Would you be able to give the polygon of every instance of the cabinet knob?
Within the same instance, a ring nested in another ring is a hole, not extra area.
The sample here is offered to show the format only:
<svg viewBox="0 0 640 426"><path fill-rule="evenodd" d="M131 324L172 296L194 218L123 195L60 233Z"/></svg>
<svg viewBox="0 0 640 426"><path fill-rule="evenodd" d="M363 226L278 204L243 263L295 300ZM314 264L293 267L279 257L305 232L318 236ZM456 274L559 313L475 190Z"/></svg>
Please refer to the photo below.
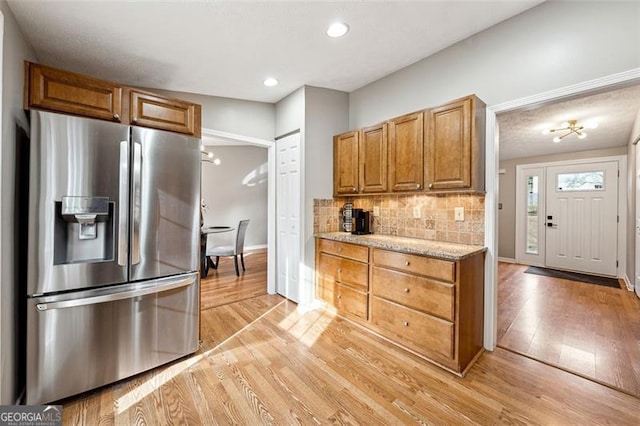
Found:
<svg viewBox="0 0 640 426"><path fill-rule="evenodd" d="M342 296L339 294L337 296L338 299L341 299Z"/></svg>
<svg viewBox="0 0 640 426"><path fill-rule="evenodd" d="M351 187L351 189L353 192L357 192L357 188L355 187Z"/></svg>
<svg viewBox="0 0 640 426"><path fill-rule="evenodd" d="M340 273L342 272L342 270L340 267L337 272Z"/></svg>
<svg viewBox="0 0 640 426"><path fill-rule="evenodd" d="M406 261L405 264L405 266L409 266L410 265L410 261Z"/></svg>
<svg viewBox="0 0 640 426"><path fill-rule="evenodd" d="M431 189L433 188L433 184L429 184L428 186L430 190Z"/></svg>
<svg viewBox="0 0 640 426"><path fill-rule="evenodd" d="M410 324L406 321L403 321L402 325L405 327L408 327L409 325Z"/></svg>
<svg viewBox="0 0 640 426"><path fill-rule="evenodd" d="M115 113L113 116L113 119L116 120L120 120L120 118L119 114Z"/></svg>
<svg viewBox="0 0 640 426"><path fill-rule="evenodd" d="M422 184L417 183L419 184L416 184L416 188L419 189L420 189L421 185Z"/></svg>
<svg viewBox="0 0 640 426"><path fill-rule="evenodd" d="M364 187L361 187L360 190L360 192L363 192L364 191Z"/></svg>
<svg viewBox="0 0 640 426"><path fill-rule="evenodd" d="M409 293L410 292L409 288L404 288L404 290L402 290L406 293Z"/></svg>
<svg viewBox="0 0 640 426"><path fill-rule="evenodd" d="M137 117L133 117L131 121L134 123L138 122L137 121Z"/></svg>

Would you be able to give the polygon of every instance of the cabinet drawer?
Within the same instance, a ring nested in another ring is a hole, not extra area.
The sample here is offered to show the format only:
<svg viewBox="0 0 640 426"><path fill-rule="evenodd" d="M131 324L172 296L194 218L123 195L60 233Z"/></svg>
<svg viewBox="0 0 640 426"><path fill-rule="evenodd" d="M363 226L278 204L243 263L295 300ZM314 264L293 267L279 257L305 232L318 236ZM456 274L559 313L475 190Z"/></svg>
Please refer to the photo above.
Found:
<svg viewBox="0 0 640 426"><path fill-rule="evenodd" d="M347 243L323 239L319 239L319 243L320 251L331 254L363 262L368 262L368 247Z"/></svg>
<svg viewBox="0 0 640 426"><path fill-rule="evenodd" d="M453 360L454 354L454 327L453 323L389 302L374 296L371 305L371 322L380 329L388 337L412 349L422 353L435 353Z"/></svg>
<svg viewBox="0 0 640 426"><path fill-rule="evenodd" d="M200 115L200 106L195 104L180 100L166 98L151 94L142 92L135 90L131 90L130 95L130 120L132 124L141 126L182 133L199 137L201 132L199 119Z"/></svg>
<svg viewBox="0 0 640 426"><path fill-rule="evenodd" d="M454 285L436 281L423 277L385 269L374 266L372 274L372 287L373 295L396 302L403 305L452 321L454 317Z"/></svg>
<svg viewBox="0 0 640 426"><path fill-rule="evenodd" d="M441 280L451 282L455 282L455 262L414 255L388 251L384 250L374 249L373 257L373 261L375 265L388 267L408 272L427 276Z"/></svg>
<svg viewBox="0 0 640 426"><path fill-rule="evenodd" d="M319 269L322 279L339 281L360 288L365 291L368 289L368 265L348 259L331 255L322 252L319 257Z"/></svg>
<svg viewBox="0 0 640 426"><path fill-rule="evenodd" d="M339 313L350 314L366 320L368 311L368 297L366 293L363 293L338 283L335 283L333 290L333 304Z"/></svg>

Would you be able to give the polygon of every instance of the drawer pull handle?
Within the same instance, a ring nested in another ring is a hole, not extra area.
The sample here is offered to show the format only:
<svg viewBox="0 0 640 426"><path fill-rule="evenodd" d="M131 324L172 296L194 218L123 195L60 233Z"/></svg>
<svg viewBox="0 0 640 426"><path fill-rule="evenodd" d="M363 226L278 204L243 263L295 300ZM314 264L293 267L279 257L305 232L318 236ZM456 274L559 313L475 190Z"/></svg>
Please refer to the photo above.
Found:
<svg viewBox="0 0 640 426"><path fill-rule="evenodd" d="M410 265L410 261L406 261L405 264L405 266L409 266Z"/></svg>
<svg viewBox="0 0 640 426"><path fill-rule="evenodd" d="M404 288L404 290L402 290L406 293L409 293L410 289L409 291L409 288Z"/></svg>
<svg viewBox="0 0 640 426"><path fill-rule="evenodd" d="M409 325L410 324L406 321L403 321L402 325L405 327L408 327Z"/></svg>

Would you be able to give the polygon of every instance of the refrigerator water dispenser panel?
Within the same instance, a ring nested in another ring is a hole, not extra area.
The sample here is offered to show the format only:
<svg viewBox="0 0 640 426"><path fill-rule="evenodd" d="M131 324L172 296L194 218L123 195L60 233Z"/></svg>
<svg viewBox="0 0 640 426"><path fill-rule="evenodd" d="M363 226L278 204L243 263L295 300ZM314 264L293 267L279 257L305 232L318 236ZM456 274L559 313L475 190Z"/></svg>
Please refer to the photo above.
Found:
<svg viewBox="0 0 640 426"><path fill-rule="evenodd" d="M113 259L114 226L113 222L114 203L109 201L109 197L63 196L61 202L55 202L56 217L55 236L54 264L65 264L69 263L105 261Z"/></svg>

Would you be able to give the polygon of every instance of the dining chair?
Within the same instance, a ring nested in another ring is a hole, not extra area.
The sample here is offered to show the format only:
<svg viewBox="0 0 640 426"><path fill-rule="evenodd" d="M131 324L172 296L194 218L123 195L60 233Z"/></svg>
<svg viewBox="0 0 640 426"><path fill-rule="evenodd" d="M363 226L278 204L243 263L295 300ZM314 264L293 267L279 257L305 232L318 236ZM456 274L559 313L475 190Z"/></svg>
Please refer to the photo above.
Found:
<svg viewBox="0 0 640 426"><path fill-rule="evenodd" d="M246 271L243 257L245 236L246 230L250 221L248 220L241 220L237 228L235 243L235 246L219 246L206 249L206 254L211 261L211 264L214 269L217 269L220 257L234 256L234 260L236 275L239 277L238 256L240 256L243 272ZM215 262L213 261L213 257L215 257Z"/></svg>

